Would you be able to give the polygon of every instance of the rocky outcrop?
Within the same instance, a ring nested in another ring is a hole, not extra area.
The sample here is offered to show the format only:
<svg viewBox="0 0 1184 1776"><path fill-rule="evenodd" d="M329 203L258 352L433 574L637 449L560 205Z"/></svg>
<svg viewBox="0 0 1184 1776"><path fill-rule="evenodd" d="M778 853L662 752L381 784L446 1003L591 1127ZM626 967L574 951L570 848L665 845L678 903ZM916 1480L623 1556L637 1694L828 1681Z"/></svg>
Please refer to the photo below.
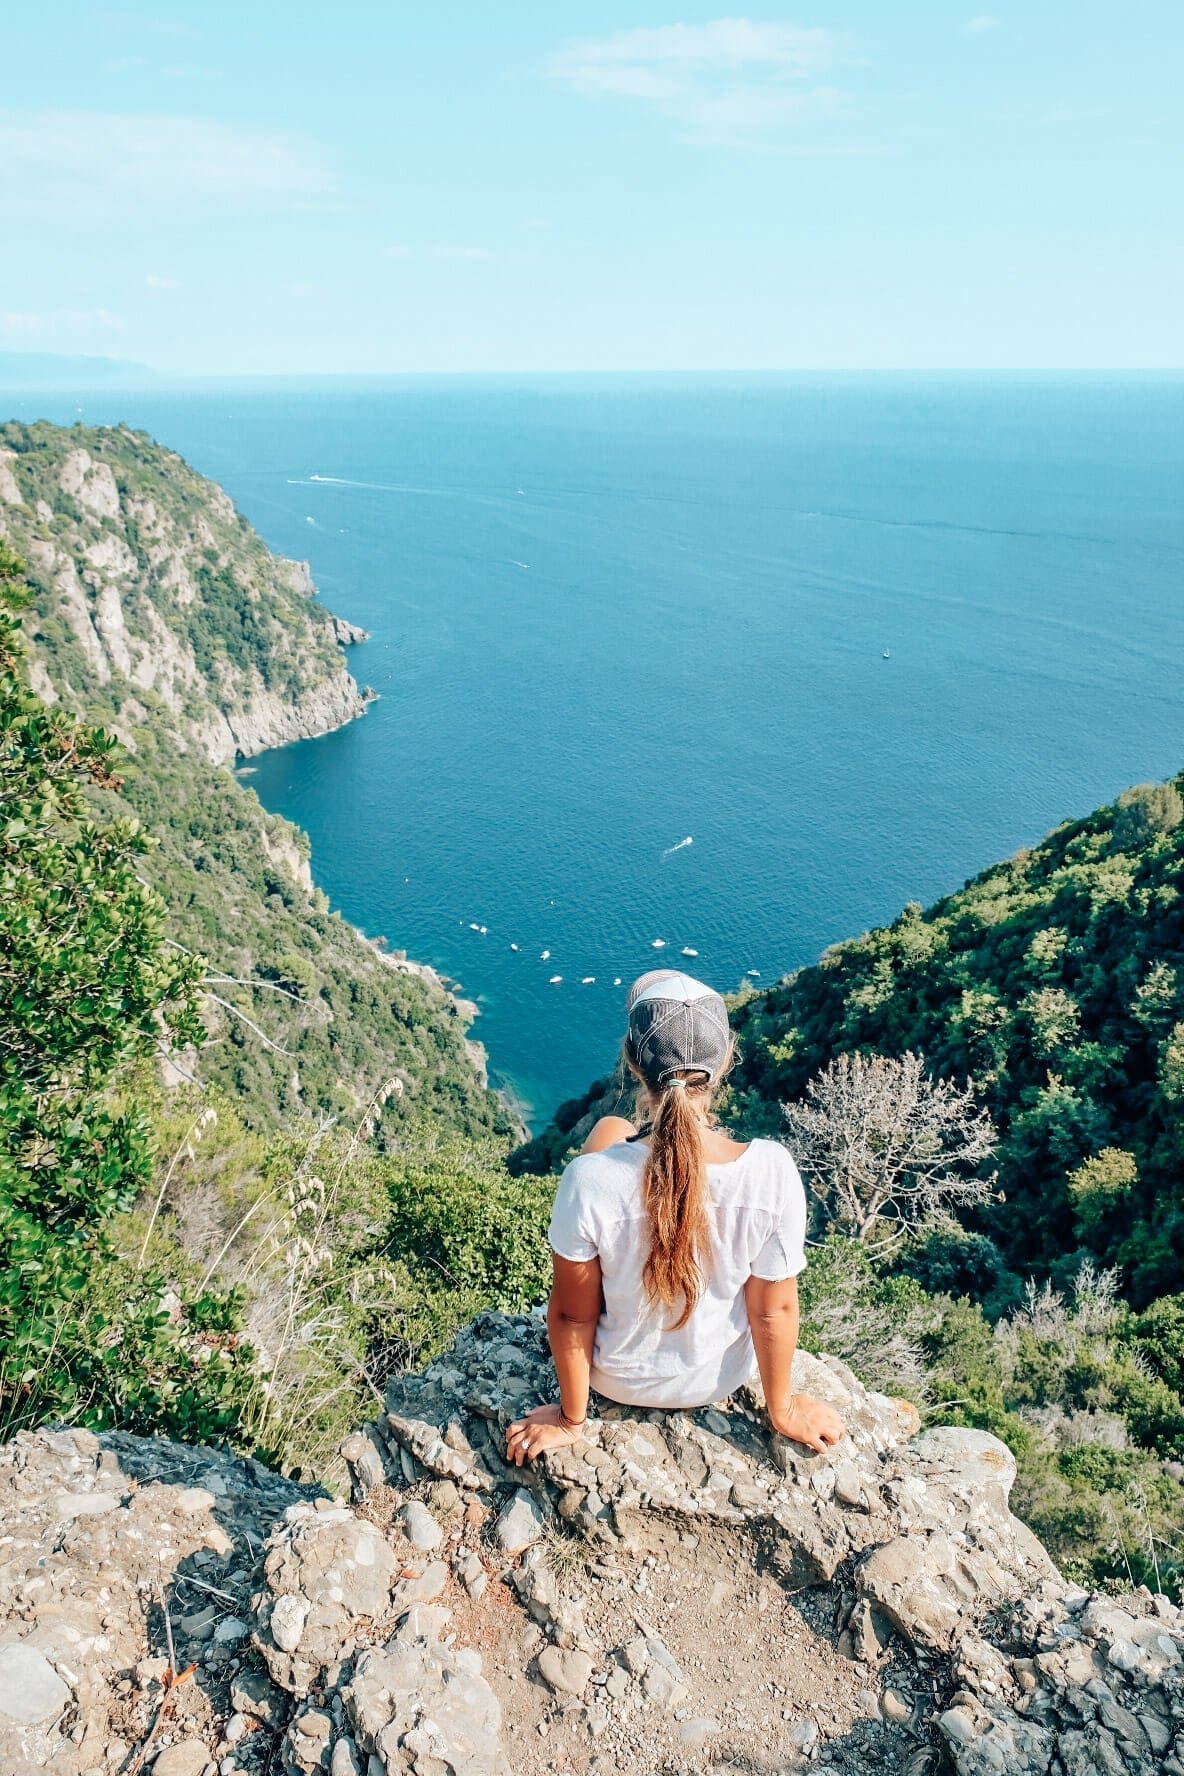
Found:
<svg viewBox="0 0 1184 1776"><path fill-rule="evenodd" d="M172 453L125 429L4 428L17 445L0 460L0 532L29 565L41 626L31 625L40 670L62 701L84 705L95 688L117 687L153 695L183 747L219 764L330 731L364 714L366 702L345 666L340 649L367 640L365 631L321 609L307 564L272 557L220 488L198 476ZM135 723L126 718L122 693L110 723L135 751Z"/></svg>
<svg viewBox="0 0 1184 1776"><path fill-rule="evenodd" d="M993 1437L950 1428L919 1431L912 1407L866 1391L839 1362L802 1356L797 1380L841 1409L850 1435L830 1456L814 1456L769 1434L753 1394L694 1414L608 1409L581 1442L522 1472L503 1462L505 1425L554 1388L540 1319L484 1314L430 1369L393 1387L383 1417L345 1442L353 1502L317 1497L251 1463L154 1440L65 1432L22 1435L0 1452L0 1768L80 1775L215 1776L281 1770L285 1776L543 1776L544 1771L629 1776L789 1772L810 1767L916 1776L1180 1776L1184 1768L1184 1615L1162 1596L1091 1597L1067 1584L1007 1506L1012 1459Z"/></svg>

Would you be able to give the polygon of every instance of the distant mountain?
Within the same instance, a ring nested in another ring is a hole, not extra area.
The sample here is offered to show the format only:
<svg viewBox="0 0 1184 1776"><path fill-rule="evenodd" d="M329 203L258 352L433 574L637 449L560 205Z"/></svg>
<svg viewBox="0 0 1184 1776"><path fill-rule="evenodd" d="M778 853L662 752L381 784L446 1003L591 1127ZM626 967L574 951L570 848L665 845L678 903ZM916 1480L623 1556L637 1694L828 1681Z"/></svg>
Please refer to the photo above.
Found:
<svg viewBox="0 0 1184 1776"><path fill-rule="evenodd" d="M36 352L0 352L0 391L16 388L88 387L154 380L158 373L151 368L138 362L102 356L75 356Z"/></svg>

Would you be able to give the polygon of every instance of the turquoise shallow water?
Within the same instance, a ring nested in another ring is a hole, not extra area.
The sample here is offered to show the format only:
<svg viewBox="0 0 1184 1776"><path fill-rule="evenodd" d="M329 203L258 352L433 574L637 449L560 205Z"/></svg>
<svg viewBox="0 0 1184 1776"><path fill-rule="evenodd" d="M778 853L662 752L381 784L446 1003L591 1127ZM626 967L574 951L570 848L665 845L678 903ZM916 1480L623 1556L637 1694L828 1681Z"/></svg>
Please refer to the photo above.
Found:
<svg viewBox="0 0 1184 1776"><path fill-rule="evenodd" d="M327 603L374 633L351 664L383 699L348 730L253 761L258 795L311 832L316 877L351 920L456 977L477 1001L494 1068L541 1115L609 1065L620 1029L621 979L675 957L726 990L753 968L765 983L915 898L925 901L1127 785L1183 767L1184 378L986 377L675 379L576 379L353 382L0 398L11 415L141 424L224 484L273 548L309 559Z"/></svg>

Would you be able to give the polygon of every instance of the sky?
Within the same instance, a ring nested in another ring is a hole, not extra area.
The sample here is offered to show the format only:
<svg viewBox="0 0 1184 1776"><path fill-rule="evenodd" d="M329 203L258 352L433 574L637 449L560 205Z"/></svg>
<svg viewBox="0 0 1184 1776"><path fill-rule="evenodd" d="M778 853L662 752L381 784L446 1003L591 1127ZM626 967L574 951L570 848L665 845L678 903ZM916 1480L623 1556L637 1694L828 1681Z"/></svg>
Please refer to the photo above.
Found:
<svg viewBox="0 0 1184 1776"><path fill-rule="evenodd" d="M206 0L130 9L47 0L5 11L0 109L0 349L124 357L183 374L504 371L1181 367L1184 237L1181 224L1183 8L1177 0L1010 0L988 13L948 0L855 0L733 15L682 0L409 3Z"/></svg>

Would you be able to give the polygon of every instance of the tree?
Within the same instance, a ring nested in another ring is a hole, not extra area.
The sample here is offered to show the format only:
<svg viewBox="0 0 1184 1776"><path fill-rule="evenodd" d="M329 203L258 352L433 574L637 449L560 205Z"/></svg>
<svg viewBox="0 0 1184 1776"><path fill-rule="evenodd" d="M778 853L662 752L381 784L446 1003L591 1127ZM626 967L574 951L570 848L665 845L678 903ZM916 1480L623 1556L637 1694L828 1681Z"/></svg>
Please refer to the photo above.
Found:
<svg viewBox="0 0 1184 1776"><path fill-rule="evenodd" d="M1089 1240L1097 1235L1111 1211L1122 1204L1139 1180L1135 1156L1124 1149L1105 1147L1068 1175L1068 1188L1073 1203L1075 1223L1080 1237Z"/></svg>
<svg viewBox="0 0 1184 1776"><path fill-rule="evenodd" d="M165 1038L197 1043L203 1036L194 996L200 964L165 944L163 902L138 879L137 864L151 843L134 821L91 819L88 788L115 789L113 738L39 702L27 689L18 617L26 600L21 563L0 544L0 1350L0 1409L8 1425L34 1414L48 1377L64 1371L71 1324L111 1216L130 1207L153 1170L149 1127L127 1084Z"/></svg>
<svg viewBox="0 0 1184 1776"><path fill-rule="evenodd" d="M783 1107L793 1145L828 1223L865 1242L893 1251L916 1226L952 1209L986 1200L992 1193L994 1174L984 1175L981 1168L994 1152L996 1133L989 1115L976 1104L971 1087L928 1078L920 1055L909 1052L899 1059L879 1055L841 1054L808 1084L804 1101Z"/></svg>
<svg viewBox="0 0 1184 1776"><path fill-rule="evenodd" d="M1116 850L1138 850L1152 837L1172 832L1184 819L1184 801L1175 783L1169 782L1136 785L1124 792L1117 800L1112 842Z"/></svg>

